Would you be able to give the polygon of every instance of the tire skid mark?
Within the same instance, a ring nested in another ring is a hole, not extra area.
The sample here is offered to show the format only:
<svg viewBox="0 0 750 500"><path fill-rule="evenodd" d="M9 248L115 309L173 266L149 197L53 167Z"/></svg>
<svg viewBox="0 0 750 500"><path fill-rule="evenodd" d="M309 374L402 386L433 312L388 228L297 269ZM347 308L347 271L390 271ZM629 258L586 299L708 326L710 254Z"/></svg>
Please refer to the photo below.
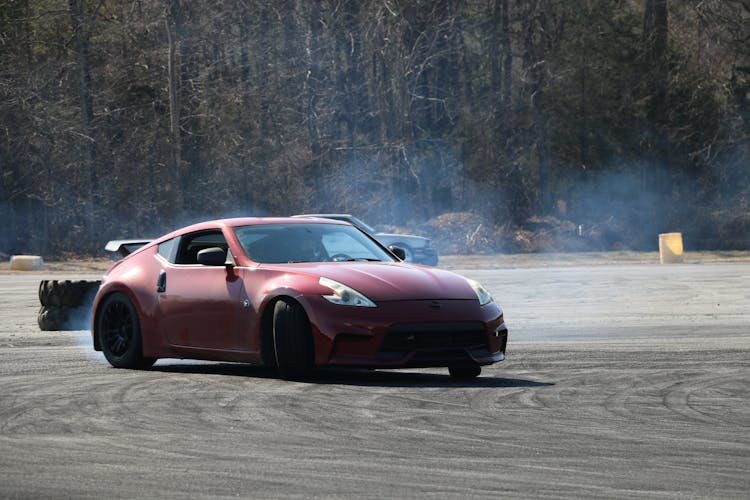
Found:
<svg viewBox="0 0 750 500"><path fill-rule="evenodd" d="M664 405L672 411L690 421L712 424L727 422L727 418L716 411L708 411L708 405L700 405L690 401L698 390L710 390L716 386L725 384L727 380L723 377L711 376L707 375L696 380L690 380L676 383L669 387L663 397ZM747 413L747 403L748 399L744 397L744 403L738 399L738 404L742 404L745 409L745 413ZM745 390L745 396L749 395L750 391ZM748 425L747 420L744 425ZM730 418L729 423L732 423Z"/></svg>
<svg viewBox="0 0 750 500"><path fill-rule="evenodd" d="M58 377L41 387L35 386L32 390L20 388L10 388L15 391L12 402L2 405L7 409L3 412L4 422L2 428L3 433L11 433L50 434L59 433L68 434L83 430L95 432L96 428L91 426L91 412L85 411L99 406L96 402L91 400L92 391L86 389L85 382L78 377L68 377ZM77 418L70 419L71 412Z"/></svg>
<svg viewBox="0 0 750 500"><path fill-rule="evenodd" d="M750 398L750 376L743 374L733 379L717 378L715 383L708 384L700 391L695 391L690 395L691 405L695 410L717 419L729 425L738 425L750 429L750 406L748 402ZM709 412L706 408L713 406L720 407Z"/></svg>

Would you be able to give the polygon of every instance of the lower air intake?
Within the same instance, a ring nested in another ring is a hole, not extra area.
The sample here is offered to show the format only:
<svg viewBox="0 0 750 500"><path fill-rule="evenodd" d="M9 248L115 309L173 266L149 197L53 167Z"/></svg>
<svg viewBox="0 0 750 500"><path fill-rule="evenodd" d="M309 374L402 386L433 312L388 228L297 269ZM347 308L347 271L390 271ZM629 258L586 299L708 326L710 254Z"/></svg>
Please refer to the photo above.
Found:
<svg viewBox="0 0 750 500"><path fill-rule="evenodd" d="M381 347L381 353L403 352L442 349L467 349L488 348L488 343L484 325L480 323L418 323L416 324L404 324L394 325L387 334Z"/></svg>

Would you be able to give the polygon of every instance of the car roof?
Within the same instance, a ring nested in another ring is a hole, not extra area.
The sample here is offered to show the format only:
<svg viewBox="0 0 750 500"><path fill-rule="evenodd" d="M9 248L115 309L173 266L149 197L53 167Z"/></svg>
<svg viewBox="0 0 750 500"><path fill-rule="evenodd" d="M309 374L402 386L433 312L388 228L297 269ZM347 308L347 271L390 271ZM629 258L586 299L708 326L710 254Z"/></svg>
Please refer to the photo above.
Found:
<svg viewBox="0 0 750 500"><path fill-rule="evenodd" d="M176 229L149 242L144 241L139 241L146 244L132 251L132 254L138 253L151 246L157 245L176 237L193 232L228 227L236 227L254 225L287 224L325 224L349 226L351 225L344 221L322 218L262 217L240 217L236 218L232 218L209 220L196 223ZM108 245L116 243L118 241L111 241Z"/></svg>
<svg viewBox="0 0 750 500"><path fill-rule="evenodd" d="M159 238L158 241L164 241L173 237L184 234L197 231L227 227L234 227L254 225L283 224L311 224L309 223L348 225L348 223L332 219L318 218L267 217L239 217L235 218L220 219L204 221L179 228Z"/></svg>
<svg viewBox="0 0 750 500"><path fill-rule="evenodd" d="M330 219L333 218L337 218L331 220L338 220L338 218L344 219L345 218L353 219L354 218L351 214L335 213L317 213L315 214L300 214L291 216L294 218L326 218Z"/></svg>
<svg viewBox="0 0 750 500"><path fill-rule="evenodd" d="M312 217L308 218L278 217L242 217L238 218L218 219L216 220L208 221L184 228L182 229L189 229L195 227L199 230L203 224L209 227L234 227L252 225L285 224L303 224L308 223L331 224L347 224L344 222L323 218L316 218Z"/></svg>

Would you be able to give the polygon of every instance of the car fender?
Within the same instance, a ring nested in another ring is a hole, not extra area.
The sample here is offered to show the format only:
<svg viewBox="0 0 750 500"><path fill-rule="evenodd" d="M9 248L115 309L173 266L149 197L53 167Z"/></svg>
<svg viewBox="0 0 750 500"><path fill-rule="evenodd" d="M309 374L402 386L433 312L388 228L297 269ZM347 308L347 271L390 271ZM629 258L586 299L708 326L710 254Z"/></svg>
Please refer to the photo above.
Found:
<svg viewBox="0 0 750 500"><path fill-rule="evenodd" d="M258 305L258 317L270 319L272 325L273 309L277 301L284 298L289 298L297 302L303 309L310 323L313 339L316 364L323 364L328 358L328 354L331 350L334 339L325 334L318 326L318 311L311 297L325 294L328 289L320 285L315 277L295 276L295 287L288 283L276 283L277 286L263 292L260 296L256 297ZM264 331L258 332L262 339ZM260 321L261 326L265 321Z"/></svg>
<svg viewBox="0 0 750 500"><path fill-rule="evenodd" d="M155 316L158 303L158 298L155 292L155 279L151 279L149 270L139 267L129 268L127 273L121 273L113 266L103 280L92 305L91 326L92 338L94 342L95 349L100 350L96 336L96 326L101 302L109 295L116 292L123 293L133 303L138 317L143 344L143 352L145 356L155 355L160 352L161 348L166 345L165 340L160 338Z"/></svg>
<svg viewBox="0 0 750 500"><path fill-rule="evenodd" d="M98 339L97 332L97 325L99 314L99 307L102 301L108 296L114 293L121 293L127 297L134 305L139 322L143 343L144 352L146 352L147 339L153 338L153 335L149 335L153 321L153 313L147 315L147 311L153 311L155 304L155 300L149 300L147 295L134 290L125 283L118 281L110 281L102 284L92 305L91 324L92 339L94 343L95 350L101 350Z"/></svg>

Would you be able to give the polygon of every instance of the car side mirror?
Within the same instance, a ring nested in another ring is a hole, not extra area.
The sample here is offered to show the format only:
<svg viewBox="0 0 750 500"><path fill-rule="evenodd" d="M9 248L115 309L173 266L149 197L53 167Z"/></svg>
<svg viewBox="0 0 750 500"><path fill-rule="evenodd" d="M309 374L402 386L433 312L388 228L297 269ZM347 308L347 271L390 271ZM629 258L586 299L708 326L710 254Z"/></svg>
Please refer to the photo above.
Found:
<svg viewBox="0 0 750 500"><path fill-rule="evenodd" d="M218 247L213 247L200 250L197 254L197 263L208 266L225 266L227 258L227 251Z"/></svg>
<svg viewBox="0 0 750 500"><path fill-rule="evenodd" d="M387 248L392 252L392 253L402 261L406 261L406 254L405 249L402 248L394 245L392 245Z"/></svg>

